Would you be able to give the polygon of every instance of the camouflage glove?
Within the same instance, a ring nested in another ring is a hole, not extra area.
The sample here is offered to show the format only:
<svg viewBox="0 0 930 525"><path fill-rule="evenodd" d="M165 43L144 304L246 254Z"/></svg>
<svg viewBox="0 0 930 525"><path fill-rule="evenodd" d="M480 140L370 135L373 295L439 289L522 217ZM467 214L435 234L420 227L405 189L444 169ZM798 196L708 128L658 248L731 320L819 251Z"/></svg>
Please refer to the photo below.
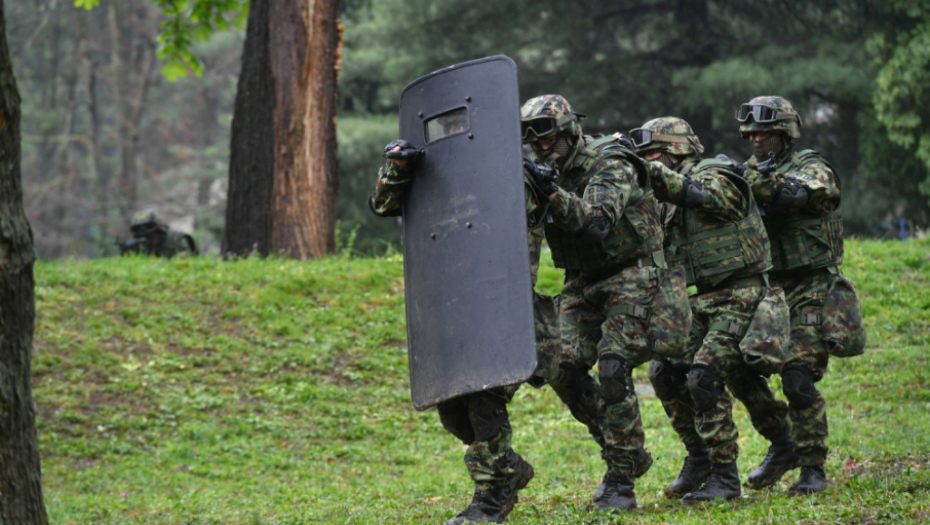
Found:
<svg viewBox="0 0 930 525"><path fill-rule="evenodd" d="M559 176L559 172L556 167L538 163L528 157L524 157L523 164L526 171L530 174L539 190L541 190L546 197L554 193L558 190L558 185L555 183Z"/></svg>
<svg viewBox="0 0 930 525"><path fill-rule="evenodd" d="M416 148L406 140L396 140L387 144L384 149L383 157L388 159L411 160L415 160L421 156L425 152ZM398 146L401 149L394 151Z"/></svg>
<svg viewBox="0 0 930 525"><path fill-rule="evenodd" d="M767 175L773 173L777 168L777 164L775 160L775 153L769 152L767 160L761 162L757 162L755 169L761 173Z"/></svg>
<svg viewBox="0 0 930 525"><path fill-rule="evenodd" d="M778 185L773 196L771 209L774 211L779 211L803 207L808 203L810 196L808 189L796 179L786 177L785 181Z"/></svg>
<svg viewBox="0 0 930 525"><path fill-rule="evenodd" d="M719 154L715 156L715 159L724 162L730 163L734 165L734 170L742 177L747 169L746 166L738 162L734 159L723 154Z"/></svg>

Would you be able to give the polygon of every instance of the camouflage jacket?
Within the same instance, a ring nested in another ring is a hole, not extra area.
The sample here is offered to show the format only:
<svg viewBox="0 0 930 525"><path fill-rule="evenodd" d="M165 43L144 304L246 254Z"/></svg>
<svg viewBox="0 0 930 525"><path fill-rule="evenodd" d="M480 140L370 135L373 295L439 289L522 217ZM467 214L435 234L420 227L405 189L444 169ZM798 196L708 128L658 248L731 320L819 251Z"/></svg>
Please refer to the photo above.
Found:
<svg viewBox="0 0 930 525"><path fill-rule="evenodd" d="M643 161L610 137L596 140L586 136L558 180L558 189L548 204L548 212L551 219L546 221L546 238L552 250L555 264L571 271L594 272L637 258L653 259L657 265L665 267L661 259L663 238L660 207L650 188ZM607 223L608 232L602 240L591 242L586 232L598 221Z"/></svg>
<svg viewBox="0 0 930 525"><path fill-rule="evenodd" d="M681 202L685 181L689 179L703 185L706 197L700 206L692 208L675 206L666 220L666 256L669 266L684 266L687 284L714 287L725 285L725 280L732 277L746 277L759 274L771 269L770 243L758 209L753 200L749 185L738 176L732 164L711 159L705 160L695 157L685 162L676 172L657 162L650 163L650 177L657 199L674 204Z"/></svg>
<svg viewBox="0 0 930 525"><path fill-rule="evenodd" d="M839 179L831 166L814 150L797 151L790 147L777 160L777 170L764 175L754 168L759 164L754 156L746 162L747 169L744 176L751 185L755 199L763 207L765 224L772 243L773 261L776 271L833 267L842 263L843 253L843 229L842 218L838 210L841 198ZM773 205L773 199L779 186L787 181L796 181L805 187L809 196L808 202L800 208L786 209L776 209Z"/></svg>

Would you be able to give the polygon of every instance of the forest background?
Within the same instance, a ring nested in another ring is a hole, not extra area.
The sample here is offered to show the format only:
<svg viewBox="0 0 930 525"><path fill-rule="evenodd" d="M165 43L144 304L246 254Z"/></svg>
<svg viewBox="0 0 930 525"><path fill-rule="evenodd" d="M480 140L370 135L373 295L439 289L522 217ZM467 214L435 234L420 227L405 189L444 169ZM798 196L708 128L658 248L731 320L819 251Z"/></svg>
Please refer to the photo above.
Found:
<svg viewBox="0 0 930 525"><path fill-rule="evenodd" d="M749 150L737 132L734 109L754 96L776 94L789 98L803 117L801 147L818 149L834 166L843 180L843 212L849 234L876 237L921 236L930 223L930 6L916 0L794 2L785 0L472 1L464 0L345 0L341 9L344 43L339 81L338 137L339 187L337 202L339 244L363 253L378 253L400 244L400 223L376 219L366 207L383 145L397 136L397 102L404 86L416 78L447 65L491 54L506 54L518 62L522 99L545 93L562 93L578 111L586 113L585 132L626 131L658 116L675 115L689 120L711 156L720 153L746 159ZM222 236L230 153L230 130L245 29L233 26L192 47L205 73L168 82L156 52L164 14L151 0L106 1L93 10L76 9L70 0L20 0L6 3L7 34L22 98L22 169L26 208L39 258L98 257L117 254L114 239L128 236L128 219L136 209L155 208L176 229L193 232L204 252L218 253Z"/></svg>

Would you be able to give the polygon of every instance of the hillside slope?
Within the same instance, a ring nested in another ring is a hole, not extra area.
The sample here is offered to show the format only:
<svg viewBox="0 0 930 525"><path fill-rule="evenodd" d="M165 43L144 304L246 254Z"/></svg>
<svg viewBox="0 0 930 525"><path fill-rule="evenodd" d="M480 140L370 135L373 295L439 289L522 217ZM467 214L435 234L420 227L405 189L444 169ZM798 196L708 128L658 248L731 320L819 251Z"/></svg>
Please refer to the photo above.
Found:
<svg viewBox="0 0 930 525"><path fill-rule="evenodd" d="M252 259L224 262L209 258L162 260L138 258L38 263L34 383L47 506L53 523L257 524L262 523L442 523L465 505L472 492L461 460L462 446L443 431L434 412L417 412L411 407L407 380L402 259L396 256L376 259L336 257L312 262ZM637 484L641 510L621 520L625 523L911 523L930 520L930 328L930 242L849 242L844 268L862 292L870 345L865 357L831 361L831 372L822 384L831 415L830 489L817 497L786 499L784 482L773 491L751 492L735 503L688 509L661 496L662 487L677 474L684 451L673 435L658 401L649 392L641 396L648 446L657 462ZM549 389L522 388L511 406L516 448L536 466L537 474L507 523L613 523L609 516L589 516L584 509L604 471L596 447ZM761 460L766 446L737 407L743 476ZM558 288L559 272L546 266L539 287L550 292Z"/></svg>

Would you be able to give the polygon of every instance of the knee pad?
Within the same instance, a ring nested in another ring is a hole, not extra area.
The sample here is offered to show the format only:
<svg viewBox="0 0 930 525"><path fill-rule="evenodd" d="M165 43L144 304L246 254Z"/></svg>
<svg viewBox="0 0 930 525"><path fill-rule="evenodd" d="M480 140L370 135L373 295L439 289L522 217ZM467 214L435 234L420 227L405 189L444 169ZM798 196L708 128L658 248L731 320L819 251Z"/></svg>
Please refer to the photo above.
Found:
<svg viewBox="0 0 930 525"><path fill-rule="evenodd" d="M662 359L653 359L650 363L648 371L648 377L655 391L656 395L660 400L665 401L673 399L677 394L680 389L686 382L686 373L676 370L670 362Z"/></svg>
<svg viewBox="0 0 930 525"><path fill-rule="evenodd" d="M489 441L499 433L502 426L508 422L508 416L506 405L502 402L482 393L472 395L468 403L468 417L474 432L474 442Z"/></svg>
<svg viewBox="0 0 930 525"><path fill-rule="evenodd" d="M783 371L781 375L782 379L783 391L790 404L791 408L803 410L812 406L821 395L814 385L812 374L805 367L797 366L792 366Z"/></svg>
<svg viewBox="0 0 930 525"><path fill-rule="evenodd" d="M723 388L723 383L722 378L708 368L703 366L692 367L688 371L687 387L698 412L707 412L715 406Z"/></svg>
<svg viewBox="0 0 930 525"><path fill-rule="evenodd" d="M626 398L629 394L631 389L629 384L630 380L625 361L620 357L612 355L606 355L599 360L599 377L601 394L607 404L614 404Z"/></svg>

